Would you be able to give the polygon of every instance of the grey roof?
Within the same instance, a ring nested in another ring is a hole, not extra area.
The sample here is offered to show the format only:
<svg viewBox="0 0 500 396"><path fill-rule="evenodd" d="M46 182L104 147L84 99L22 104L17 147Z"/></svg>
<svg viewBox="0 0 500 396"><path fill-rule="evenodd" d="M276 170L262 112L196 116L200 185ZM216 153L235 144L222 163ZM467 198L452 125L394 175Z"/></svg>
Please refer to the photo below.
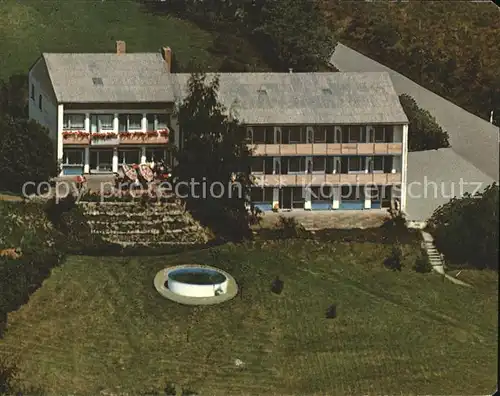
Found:
<svg viewBox="0 0 500 396"><path fill-rule="evenodd" d="M248 124L309 124L407 123L408 120L400 104L389 75L385 72L365 73L220 73L219 101L229 110L233 112L241 122ZM175 74L177 97L183 98L186 94L187 84L190 74ZM210 79L214 75L206 75Z"/></svg>
<svg viewBox="0 0 500 396"><path fill-rule="evenodd" d="M118 55L113 53L43 53L43 57L46 63L48 71L57 99L61 103L100 103L113 102L117 103L134 102L173 102L175 98L172 87L171 74L167 72L164 61L159 53L135 53ZM102 84L95 84L96 79L102 79Z"/></svg>
<svg viewBox="0 0 500 396"><path fill-rule="evenodd" d="M408 172L407 176L408 184L406 210L407 220L425 221L431 216L434 210L454 197L461 198L466 191L472 194L477 190L481 191L487 186L493 183L494 179L484 173L450 148L408 153Z"/></svg>
<svg viewBox="0 0 500 396"><path fill-rule="evenodd" d="M371 59L339 43L331 57L330 62L339 70L345 72L366 72L385 71L389 73L395 89L398 94L407 93L415 99L419 106L429 111L436 119L443 129L448 132L452 149L497 181L499 177L499 128L488 122L472 114L417 84L406 77Z"/></svg>

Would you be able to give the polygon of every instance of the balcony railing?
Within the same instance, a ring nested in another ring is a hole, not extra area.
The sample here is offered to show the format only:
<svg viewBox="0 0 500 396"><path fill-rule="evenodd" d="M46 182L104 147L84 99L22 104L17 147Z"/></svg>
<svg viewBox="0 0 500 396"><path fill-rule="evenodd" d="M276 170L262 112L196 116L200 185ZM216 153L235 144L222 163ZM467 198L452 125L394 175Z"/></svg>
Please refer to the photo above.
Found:
<svg viewBox="0 0 500 396"><path fill-rule="evenodd" d="M400 184L402 181L402 173L362 173L360 174L305 174L295 175L291 174L283 175L272 175L254 174L256 185L262 186L302 186L306 185L337 184L343 184L347 185L352 184L368 184L383 185Z"/></svg>
<svg viewBox="0 0 500 396"><path fill-rule="evenodd" d="M254 155L278 156L301 155L353 155L392 154L397 155L403 152L403 143L321 143L307 144L301 143L299 144L271 144L249 145L249 148L254 149Z"/></svg>

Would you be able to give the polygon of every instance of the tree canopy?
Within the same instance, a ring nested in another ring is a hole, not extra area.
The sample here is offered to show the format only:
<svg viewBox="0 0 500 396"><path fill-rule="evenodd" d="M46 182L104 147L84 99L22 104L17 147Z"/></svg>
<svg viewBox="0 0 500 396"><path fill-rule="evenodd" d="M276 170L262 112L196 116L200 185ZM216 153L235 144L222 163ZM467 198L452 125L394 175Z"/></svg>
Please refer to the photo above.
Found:
<svg viewBox="0 0 500 396"><path fill-rule="evenodd" d="M57 163L55 159L54 146L49 137L48 130L33 120L28 120L24 118L14 118L9 115L0 118L0 190L4 190L16 192L21 192L24 184L28 182L38 183L49 180L49 178L56 176L57 172Z"/></svg>
<svg viewBox="0 0 500 396"><path fill-rule="evenodd" d="M184 184L183 194L187 196L187 208L202 222L224 238L239 239L250 235L249 225L253 217L247 208L251 204L248 199L252 181L250 171L251 152L246 143L246 131L232 114L231 109L225 109L218 101L219 80L217 75L209 82L203 73L193 73L188 83L188 94L176 110L181 136L180 149L176 155L178 163L173 172L177 185Z"/></svg>
<svg viewBox="0 0 500 396"><path fill-rule="evenodd" d="M319 4L328 18L330 28L335 32L338 39L347 45L401 73L421 85L475 114L489 121L491 111L494 110L494 122L500 126L500 39L500 25L498 21L498 9L493 3L457 2L451 10L447 1L419 2L415 1L403 2L339 2L320 0Z"/></svg>
<svg viewBox="0 0 500 396"><path fill-rule="evenodd" d="M420 108L411 96L404 94L399 96L401 104L409 120L408 136L408 151L420 151L436 149L449 147L448 133L442 129L431 114L426 110Z"/></svg>
<svg viewBox="0 0 500 396"><path fill-rule="evenodd" d="M455 264L465 264L479 268L493 268L498 270L498 257L499 189L498 185L494 183L486 188L483 192L479 192L472 196L468 194L461 198L455 198L436 209L428 223L429 229L435 240L436 247L444 254L446 259Z"/></svg>
<svg viewBox="0 0 500 396"><path fill-rule="evenodd" d="M326 70L328 57L336 45L331 32L327 27L324 15L315 2L309 1L281 0L246 0L242 1L210 0L206 1L190 0L181 1L173 0L141 0L158 12L173 13L183 18L188 19L207 29L219 32L218 41L226 39L232 42L238 42L236 54L234 50L235 46L217 44L213 46L217 52L225 51L228 59L224 62L223 71L252 71L263 66L257 61L260 56L274 72L286 72L291 68L297 71L317 71Z"/></svg>

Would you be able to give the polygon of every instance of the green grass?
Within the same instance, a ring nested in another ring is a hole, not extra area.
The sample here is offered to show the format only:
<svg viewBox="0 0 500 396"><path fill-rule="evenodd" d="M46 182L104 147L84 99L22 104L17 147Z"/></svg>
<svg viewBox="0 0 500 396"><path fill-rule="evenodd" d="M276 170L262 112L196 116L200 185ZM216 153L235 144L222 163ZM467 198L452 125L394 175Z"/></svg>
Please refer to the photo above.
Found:
<svg viewBox="0 0 500 396"><path fill-rule="evenodd" d="M156 16L144 11L136 0L22 0L1 0L0 5L0 54L0 81L15 73L26 73L42 52L115 52L115 40L125 40L127 45L127 52L156 52L163 46L170 46L179 62L184 65L194 58L209 71L217 68L222 60L209 52L213 40L212 33L201 30L191 23L169 16Z"/></svg>
<svg viewBox="0 0 500 396"><path fill-rule="evenodd" d="M326 394L331 395L362 394L485 394L494 391L497 371L497 288L468 288L455 285L434 274L418 274L409 269L416 254L412 246L404 246L407 258L403 272L388 271L381 263L391 250L389 244L288 241L221 246L219 256L206 250L161 257L119 258L69 257L19 311L9 315L9 327L0 347L0 355L18 361L21 381L26 385L39 385L51 394L98 394L102 391L133 394L154 389L161 390L169 381L209 395L247 394L256 395ZM194 307L178 305L160 296L152 286L155 273L167 266L193 263L214 265L232 274L244 291L234 299L217 306ZM279 296L269 292L276 275L284 280L284 291ZM337 319L325 319L325 312L331 304L337 304ZM497 274L482 272L481 278L489 277L492 285ZM243 368L234 366L235 358L246 362Z"/></svg>

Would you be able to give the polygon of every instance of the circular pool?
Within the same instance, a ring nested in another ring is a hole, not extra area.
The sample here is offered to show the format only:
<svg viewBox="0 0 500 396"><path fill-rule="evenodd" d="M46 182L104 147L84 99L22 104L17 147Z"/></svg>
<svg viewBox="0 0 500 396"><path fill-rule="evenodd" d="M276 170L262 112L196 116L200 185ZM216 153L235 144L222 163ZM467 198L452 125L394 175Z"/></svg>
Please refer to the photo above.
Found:
<svg viewBox="0 0 500 396"><path fill-rule="evenodd" d="M168 271L167 278L165 285L170 291L178 295L189 297L212 297L227 293L228 279L226 275L221 271L213 268L191 266L189 267L174 268Z"/></svg>

